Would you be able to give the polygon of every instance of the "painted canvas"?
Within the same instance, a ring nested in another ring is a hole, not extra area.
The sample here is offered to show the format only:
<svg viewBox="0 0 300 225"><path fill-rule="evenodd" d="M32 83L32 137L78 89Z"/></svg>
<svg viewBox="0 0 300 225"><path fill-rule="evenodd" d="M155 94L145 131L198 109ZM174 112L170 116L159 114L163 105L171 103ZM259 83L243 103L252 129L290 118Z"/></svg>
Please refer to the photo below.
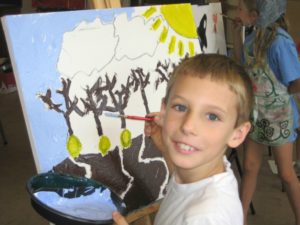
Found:
<svg viewBox="0 0 300 225"><path fill-rule="evenodd" d="M115 117L107 117L107 113L143 116L150 112L159 111L161 100L165 93L165 87L173 68L185 58L203 52L200 47L191 4L176 4L112 9L88 10L6 16L1 18L17 83L18 90L29 137L36 166L39 173L49 171L62 172L94 179L109 187L125 201L129 211L163 197L169 174L166 164L151 140L143 135L144 122Z"/></svg>
<svg viewBox="0 0 300 225"><path fill-rule="evenodd" d="M207 5L192 5L193 13L194 17L197 28L197 33L199 37L200 47L202 53L217 53L225 55L227 54L227 50L225 38L224 23L223 24L222 10L221 3L211 3Z"/></svg>

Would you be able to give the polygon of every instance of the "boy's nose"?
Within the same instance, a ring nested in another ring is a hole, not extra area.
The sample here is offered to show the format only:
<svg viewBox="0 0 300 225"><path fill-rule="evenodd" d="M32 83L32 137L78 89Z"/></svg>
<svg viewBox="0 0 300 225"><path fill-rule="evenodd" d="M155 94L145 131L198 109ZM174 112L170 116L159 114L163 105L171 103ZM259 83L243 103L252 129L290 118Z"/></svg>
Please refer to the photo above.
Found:
<svg viewBox="0 0 300 225"><path fill-rule="evenodd" d="M182 132L187 135L196 135L197 131L197 119L196 121L197 115L193 114L195 113L190 112L189 114L188 112L182 122Z"/></svg>

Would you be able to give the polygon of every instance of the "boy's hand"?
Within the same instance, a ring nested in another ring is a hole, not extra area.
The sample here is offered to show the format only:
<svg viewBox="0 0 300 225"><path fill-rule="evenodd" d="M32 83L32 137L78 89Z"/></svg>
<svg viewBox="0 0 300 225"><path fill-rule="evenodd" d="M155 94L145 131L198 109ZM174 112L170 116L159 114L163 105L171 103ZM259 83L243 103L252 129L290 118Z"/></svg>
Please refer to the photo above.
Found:
<svg viewBox="0 0 300 225"><path fill-rule="evenodd" d="M170 158L166 148L163 142L162 135L162 123L163 123L159 112L155 112L147 115L147 117L154 117L154 121L148 122L145 123L144 130L145 135L151 138L158 150L161 151L164 158L166 162L170 173L172 173L173 169L173 164Z"/></svg>
<svg viewBox="0 0 300 225"><path fill-rule="evenodd" d="M162 130L161 128L162 122L159 115L159 112L155 112L147 115L145 116L148 117L154 117L154 121L149 122L145 122L144 131L145 136L151 137L152 140L158 149L162 152L166 149L165 148L162 139Z"/></svg>
<svg viewBox="0 0 300 225"><path fill-rule="evenodd" d="M112 216L114 223L114 225L128 225L128 224L125 219L119 212L115 211L116 212L113 212Z"/></svg>

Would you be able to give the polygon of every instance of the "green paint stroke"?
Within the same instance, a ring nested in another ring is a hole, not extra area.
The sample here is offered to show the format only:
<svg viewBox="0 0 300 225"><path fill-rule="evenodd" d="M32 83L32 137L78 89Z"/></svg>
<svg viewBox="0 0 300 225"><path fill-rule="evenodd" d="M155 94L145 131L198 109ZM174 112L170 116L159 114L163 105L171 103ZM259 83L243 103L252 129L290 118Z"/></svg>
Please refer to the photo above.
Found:
<svg viewBox="0 0 300 225"><path fill-rule="evenodd" d="M67 143L67 148L69 152L70 155L74 158L78 157L79 156L82 149L82 145L80 141L75 135L71 135L68 140Z"/></svg>
<svg viewBox="0 0 300 225"><path fill-rule="evenodd" d="M111 146L111 143L108 137L104 135L100 137L99 143L98 147L100 152L102 155L103 156L107 155L108 152Z"/></svg>
<svg viewBox="0 0 300 225"><path fill-rule="evenodd" d="M160 35L159 41L162 43L164 43L166 41L168 33L168 28L167 30L166 26L164 26L162 31Z"/></svg>
<svg viewBox="0 0 300 225"><path fill-rule="evenodd" d="M188 43L190 56L194 56L195 55L195 51L193 42L189 41Z"/></svg>
<svg viewBox="0 0 300 225"><path fill-rule="evenodd" d="M132 144L131 136L131 132L127 129L124 129L121 133L120 137L120 141L123 148L125 149L129 148Z"/></svg>
<svg viewBox="0 0 300 225"><path fill-rule="evenodd" d="M175 49L176 37L173 35L171 38L169 45L169 54L172 54L173 53Z"/></svg>
<svg viewBox="0 0 300 225"><path fill-rule="evenodd" d="M149 9L144 12L143 16L148 19L151 15L152 15L157 11L155 7L150 7Z"/></svg>
<svg viewBox="0 0 300 225"><path fill-rule="evenodd" d="M162 23L161 19L158 18L152 25L152 28L155 30L157 30L161 24Z"/></svg>
<svg viewBox="0 0 300 225"><path fill-rule="evenodd" d="M178 53L181 58L184 54L184 45L182 41L180 40L179 39L178 46Z"/></svg>

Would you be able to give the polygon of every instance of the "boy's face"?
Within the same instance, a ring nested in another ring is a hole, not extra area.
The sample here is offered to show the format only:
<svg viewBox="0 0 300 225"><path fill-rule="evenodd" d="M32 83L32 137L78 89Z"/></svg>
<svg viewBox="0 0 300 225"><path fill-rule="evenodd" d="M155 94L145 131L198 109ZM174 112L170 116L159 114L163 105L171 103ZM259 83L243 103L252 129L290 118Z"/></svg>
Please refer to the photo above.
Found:
<svg viewBox="0 0 300 225"><path fill-rule="evenodd" d="M208 171L213 172L219 165L223 170L223 156L228 146L233 147L237 147L244 139L248 130L240 131L241 127L235 128L237 117L237 98L235 94L229 90L228 86L220 83L213 82L208 78L201 79L196 77L186 76L179 76L171 90L167 104L162 103L161 114L163 123L162 134L165 145L176 170L189 171L199 175ZM240 132L246 132L245 134Z"/></svg>

